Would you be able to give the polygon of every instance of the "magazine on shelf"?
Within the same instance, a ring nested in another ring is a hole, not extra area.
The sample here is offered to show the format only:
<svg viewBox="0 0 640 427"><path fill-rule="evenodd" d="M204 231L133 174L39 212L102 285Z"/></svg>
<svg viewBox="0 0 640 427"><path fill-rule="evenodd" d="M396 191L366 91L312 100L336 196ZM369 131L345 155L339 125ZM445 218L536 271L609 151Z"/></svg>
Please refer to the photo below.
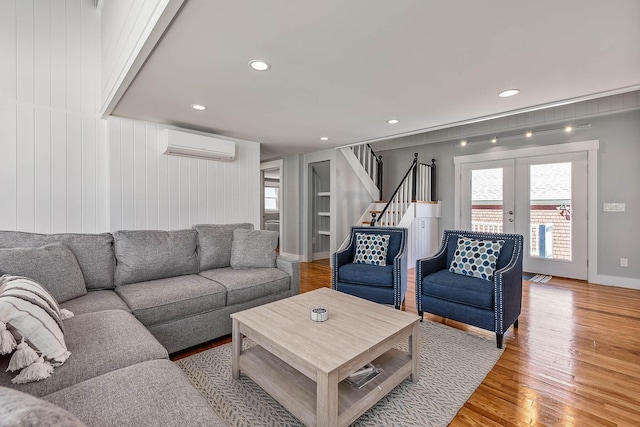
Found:
<svg viewBox="0 0 640 427"><path fill-rule="evenodd" d="M354 387L358 388L362 388L380 374L381 372L377 367L370 363L369 363L353 373L348 376L344 381L348 384Z"/></svg>

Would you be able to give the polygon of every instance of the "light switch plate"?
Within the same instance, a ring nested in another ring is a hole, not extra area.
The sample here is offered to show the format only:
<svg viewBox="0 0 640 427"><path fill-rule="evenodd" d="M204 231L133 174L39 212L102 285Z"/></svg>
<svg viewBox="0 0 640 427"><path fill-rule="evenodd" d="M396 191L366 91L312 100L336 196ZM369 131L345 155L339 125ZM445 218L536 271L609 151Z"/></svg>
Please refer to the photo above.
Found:
<svg viewBox="0 0 640 427"><path fill-rule="evenodd" d="M606 212L624 212L626 208L624 203L604 203L603 206L603 211Z"/></svg>

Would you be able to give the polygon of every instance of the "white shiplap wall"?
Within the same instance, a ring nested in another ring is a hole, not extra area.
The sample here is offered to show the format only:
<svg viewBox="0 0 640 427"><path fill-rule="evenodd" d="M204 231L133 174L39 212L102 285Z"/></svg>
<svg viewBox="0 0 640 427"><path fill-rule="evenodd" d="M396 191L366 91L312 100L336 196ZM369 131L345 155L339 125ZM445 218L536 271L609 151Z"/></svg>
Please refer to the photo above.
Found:
<svg viewBox="0 0 640 427"><path fill-rule="evenodd" d="M248 222L259 228L260 216L259 193L260 148L258 143L242 141L236 142L236 160L228 162L164 155L161 148L161 132L163 127L158 124L111 117L108 128L110 175L110 208L111 230L126 229L173 229L186 228L199 223L213 223Z"/></svg>
<svg viewBox="0 0 640 427"><path fill-rule="evenodd" d="M100 17L93 0L1 0L0 5L0 201L0 229L30 231L45 233L66 232L97 232L121 229L175 229L205 222L221 223L246 221L259 225L259 144L250 142L237 142L237 160L228 163L172 157L161 154L158 148L160 125L118 118L100 119L97 110L101 102Z"/></svg>
<svg viewBox="0 0 640 427"><path fill-rule="evenodd" d="M99 40L100 24L93 0L3 0L0 6L0 187L3 202L0 211L0 228L42 232L94 232L106 229L108 222L106 214L106 164L103 123L96 115L99 74Z"/></svg>

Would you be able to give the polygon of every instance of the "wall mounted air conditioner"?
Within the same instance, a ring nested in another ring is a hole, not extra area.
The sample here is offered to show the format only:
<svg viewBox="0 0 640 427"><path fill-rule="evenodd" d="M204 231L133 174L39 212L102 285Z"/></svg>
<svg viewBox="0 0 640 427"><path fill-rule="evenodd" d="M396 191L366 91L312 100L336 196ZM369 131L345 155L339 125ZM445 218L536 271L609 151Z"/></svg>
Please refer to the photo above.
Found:
<svg viewBox="0 0 640 427"><path fill-rule="evenodd" d="M216 160L229 161L234 160L236 151L235 142L216 138L208 136L171 129L165 129L162 136L164 141L164 154Z"/></svg>

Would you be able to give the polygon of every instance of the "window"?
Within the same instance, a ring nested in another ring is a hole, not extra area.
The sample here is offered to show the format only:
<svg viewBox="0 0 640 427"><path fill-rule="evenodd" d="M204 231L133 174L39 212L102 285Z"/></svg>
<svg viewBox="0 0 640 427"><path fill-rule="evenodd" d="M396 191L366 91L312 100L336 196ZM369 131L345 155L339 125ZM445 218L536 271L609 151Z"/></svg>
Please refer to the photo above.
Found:
<svg viewBox="0 0 640 427"><path fill-rule="evenodd" d="M279 211L279 187L269 187L265 186L264 191L264 207L265 211Z"/></svg>

